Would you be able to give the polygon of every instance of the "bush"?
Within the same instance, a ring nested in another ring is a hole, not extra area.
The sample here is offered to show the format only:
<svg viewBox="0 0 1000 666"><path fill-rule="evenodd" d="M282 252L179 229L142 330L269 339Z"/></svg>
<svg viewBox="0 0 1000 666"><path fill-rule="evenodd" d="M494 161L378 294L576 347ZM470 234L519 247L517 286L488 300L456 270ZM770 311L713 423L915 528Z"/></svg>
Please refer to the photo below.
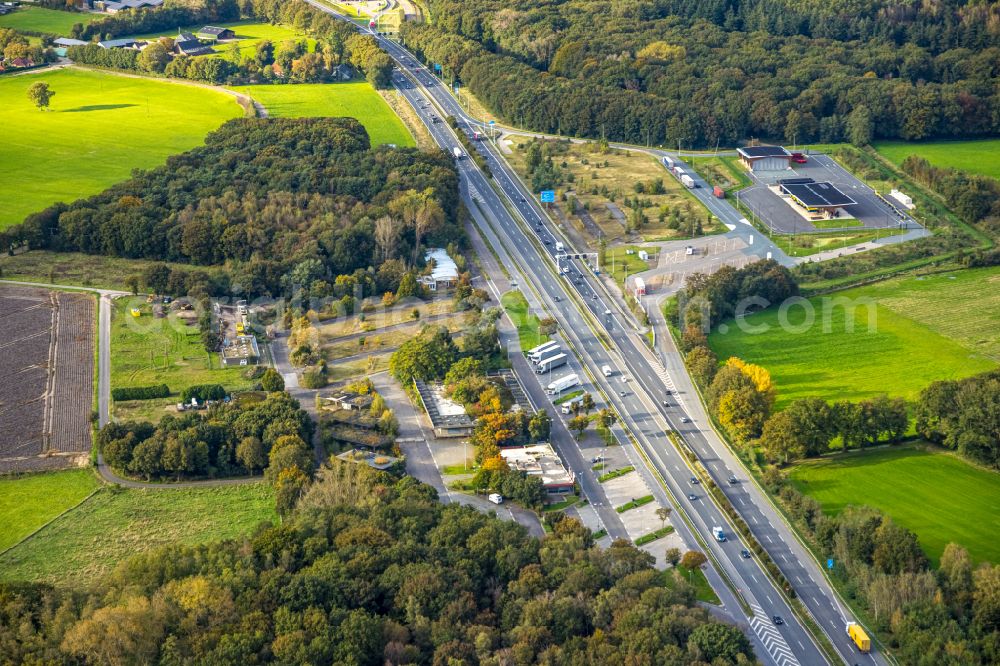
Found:
<svg viewBox="0 0 1000 666"><path fill-rule="evenodd" d="M205 385L196 385L186 388L182 393L182 402L189 402L192 398L196 398L200 402L223 400L227 394L222 385L216 384L207 384Z"/></svg>
<svg viewBox="0 0 1000 666"><path fill-rule="evenodd" d="M135 400L147 400L151 399L164 398L170 396L170 388L165 384L137 387L121 387L112 389L111 394L112 398L116 401Z"/></svg>

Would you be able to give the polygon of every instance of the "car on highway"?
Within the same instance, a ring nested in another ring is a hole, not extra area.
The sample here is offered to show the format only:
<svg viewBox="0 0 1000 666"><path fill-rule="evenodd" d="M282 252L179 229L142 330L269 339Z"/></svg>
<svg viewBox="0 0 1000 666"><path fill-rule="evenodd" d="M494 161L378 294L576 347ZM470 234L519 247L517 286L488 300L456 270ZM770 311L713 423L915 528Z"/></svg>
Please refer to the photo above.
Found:
<svg viewBox="0 0 1000 666"><path fill-rule="evenodd" d="M621 397L625 397L629 394L625 391L619 391L620 398Z"/></svg>
<svg viewBox="0 0 1000 666"><path fill-rule="evenodd" d="M666 389L665 391L665 395L670 396L668 395L672 395L672 393L671 389Z"/></svg>
<svg viewBox="0 0 1000 666"><path fill-rule="evenodd" d="M741 556L745 559L750 559L751 557L751 553L745 548L741 550Z"/></svg>
<svg viewBox="0 0 1000 666"><path fill-rule="evenodd" d="M807 163L808 159L803 153L799 152L795 152L791 154L791 161L798 164L803 164Z"/></svg>
<svg viewBox="0 0 1000 666"><path fill-rule="evenodd" d="M695 501L699 498L698 497L697 495L693 493L689 493L688 495L688 499L691 501Z"/></svg>
<svg viewBox="0 0 1000 666"><path fill-rule="evenodd" d="M669 405L669 401L665 399L662 400L662 405L666 407L670 406Z"/></svg>
<svg viewBox="0 0 1000 666"><path fill-rule="evenodd" d="M697 477L692 476L691 478L690 476L690 482L692 485L696 485L699 484L699 481Z"/></svg>
<svg viewBox="0 0 1000 666"><path fill-rule="evenodd" d="M560 296L556 295L552 297L553 298L555 302L560 302L561 300Z"/></svg>
<svg viewBox="0 0 1000 666"><path fill-rule="evenodd" d="M772 620L775 625L782 625L785 623L784 622L781 616L775 615L773 617L772 615Z"/></svg>
<svg viewBox="0 0 1000 666"><path fill-rule="evenodd" d="M689 423L690 421L691 420L687 417L682 417L681 420L682 423Z"/></svg>
<svg viewBox="0 0 1000 666"><path fill-rule="evenodd" d="M546 238L543 242L544 242L545 245L551 245L551 240Z"/></svg>
<svg viewBox="0 0 1000 666"><path fill-rule="evenodd" d="M728 484L733 485L738 484L739 481L735 475L730 475L728 479Z"/></svg>

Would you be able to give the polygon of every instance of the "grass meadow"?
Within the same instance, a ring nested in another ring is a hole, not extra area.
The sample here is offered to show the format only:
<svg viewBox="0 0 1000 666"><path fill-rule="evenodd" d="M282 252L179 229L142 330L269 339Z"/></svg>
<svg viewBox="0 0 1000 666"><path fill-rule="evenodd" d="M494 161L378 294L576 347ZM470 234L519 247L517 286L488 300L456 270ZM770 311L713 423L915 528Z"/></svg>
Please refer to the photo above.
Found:
<svg viewBox="0 0 1000 666"><path fill-rule="evenodd" d="M244 377L245 367L222 368L218 354L205 352L197 326L189 326L171 316L161 319L154 318L148 305L143 304L140 308L141 316L136 320L129 312L132 299L118 299L115 303L111 333L111 388L145 386L165 383L171 389L171 397L162 399L114 402L113 413L117 419L141 419L157 422L166 412L167 407L178 402L180 393L189 386L203 384L220 384L229 390L243 390L251 388L253 382Z"/></svg>
<svg viewBox="0 0 1000 666"><path fill-rule="evenodd" d="M0 126L5 127L0 155L0 171L5 175L0 182L0 229L22 221L26 216L59 201L68 201L98 193L110 185L126 179L134 168L151 168L162 164L169 155L180 153L202 143L206 134L227 120L244 114L234 98L224 93L158 80L130 78L74 68L0 78ZM26 90L36 81L47 82L55 93L49 111L40 111L27 99Z"/></svg>
<svg viewBox="0 0 1000 666"><path fill-rule="evenodd" d="M879 142L874 145L878 152L897 165L901 163L907 156L915 154L925 158L934 166L954 168L973 173L1000 179L1000 139L983 139L981 140L949 141L918 143L899 141Z"/></svg>
<svg viewBox="0 0 1000 666"><path fill-rule="evenodd" d="M764 334L749 334L727 321L728 332L713 331L709 343L722 360L733 355L768 368L776 384L778 409L795 399L813 395L832 400L860 400L882 393L913 399L931 381L964 377L995 368L1000 356L1000 269L990 268L927 276L902 278L809 300L815 310L815 322L803 332L783 330L776 307L747 317L745 324L770 326ZM850 313L843 307L833 307L828 318L828 331L824 332L823 298L871 299L872 306L861 304ZM788 311L787 321L795 326L803 323L806 317L803 307L795 306ZM875 328L869 332L869 311L875 310Z"/></svg>
<svg viewBox="0 0 1000 666"><path fill-rule="evenodd" d="M272 488L261 482L212 488L134 489L104 488L80 506L57 519L36 534L0 556L0 579L7 581L34 581L66 586L88 586L108 573L121 561L133 555L169 544L194 545L249 535L261 522L277 520Z"/></svg>
<svg viewBox="0 0 1000 666"><path fill-rule="evenodd" d="M12 28L16 30L54 34L58 36L68 37L73 26L78 23L87 24L103 16L98 14L88 13L77 13L48 9L40 7L23 6L8 15L0 16L0 28Z"/></svg>
<svg viewBox="0 0 1000 666"><path fill-rule="evenodd" d="M931 447L907 446L859 451L795 465L791 471L791 481L803 492L818 500L827 514L836 514L849 505L867 505L880 509L899 523L916 533L924 550L936 565L946 543L954 542L966 547L976 561L1000 562L1000 544L995 537L996 516L1000 514L1000 478L996 472L976 467L949 453Z"/></svg>
<svg viewBox="0 0 1000 666"><path fill-rule="evenodd" d="M370 136L372 145L393 144L400 146L414 146L415 142L403 123L367 81L351 81L341 83L249 86L236 86L232 89L248 95L265 106L272 117L354 117L364 125Z"/></svg>
<svg viewBox="0 0 1000 666"><path fill-rule="evenodd" d="M526 352L539 345L548 341L550 337L539 334L540 321L537 316L529 312L529 306L523 294L519 291L510 291L502 295L501 302L517 329L522 353Z"/></svg>
<svg viewBox="0 0 1000 666"><path fill-rule="evenodd" d="M0 526L0 551L7 549L68 509L72 508L98 488L101 483L90 469L74 469L63 471L0 478Z"/></svg>
<svg viewBox="0 0 1000 666"><path fill-rule="evenodd" d="M211 24L217 27L231 28L235 33L236 39L218 43L214 47L217 55L207 57L216 57L231 58L232 44L238 44L240 60L255 56L257 44L265 40L271 41L277 49L282 42L289 41L306 40L309 52L315 49L316 40L291 27L278 24L265 23L250 20L244 21ZM164 31L133 36L134 38L151 39L159 37L176 37L179 32L197 33L205 24L201 23Z"/></svg>

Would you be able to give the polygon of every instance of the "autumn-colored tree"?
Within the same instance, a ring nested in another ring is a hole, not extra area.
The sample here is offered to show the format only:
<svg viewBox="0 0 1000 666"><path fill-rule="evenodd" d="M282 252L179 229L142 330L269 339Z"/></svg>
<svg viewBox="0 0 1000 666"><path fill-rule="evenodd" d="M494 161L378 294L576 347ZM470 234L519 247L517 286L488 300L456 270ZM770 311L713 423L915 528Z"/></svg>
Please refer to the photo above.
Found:
<svg viewBox="0 0 1000 666"><path fill-rule="evenodd" d="M692 550L684 553L680 560L680 565L685 568L691 570L698 569L704 565L707 561L707 557L701 552Z"/></svg>
<svg viewBox="0 0 1000 666"><path fill-rule="evenodd" d="M578 415L571 419L568 424L570 430L575 432L578 439L582 437L589 425L590 421L589 417L585 415Z"/></svg>

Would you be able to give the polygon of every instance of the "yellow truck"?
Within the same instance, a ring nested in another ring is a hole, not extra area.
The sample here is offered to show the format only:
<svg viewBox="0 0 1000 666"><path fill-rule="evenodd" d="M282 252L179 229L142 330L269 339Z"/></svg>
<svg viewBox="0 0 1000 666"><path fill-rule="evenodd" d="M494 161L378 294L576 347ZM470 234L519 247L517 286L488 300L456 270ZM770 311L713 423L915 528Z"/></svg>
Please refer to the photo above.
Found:
<svg viewBox="0 0 1000 666"><path fill-rule="evenodd" d="M849 622L846 627L847 633L862 653L869 653L871 648L870 638L861 626L854 622Z"/></svg>

